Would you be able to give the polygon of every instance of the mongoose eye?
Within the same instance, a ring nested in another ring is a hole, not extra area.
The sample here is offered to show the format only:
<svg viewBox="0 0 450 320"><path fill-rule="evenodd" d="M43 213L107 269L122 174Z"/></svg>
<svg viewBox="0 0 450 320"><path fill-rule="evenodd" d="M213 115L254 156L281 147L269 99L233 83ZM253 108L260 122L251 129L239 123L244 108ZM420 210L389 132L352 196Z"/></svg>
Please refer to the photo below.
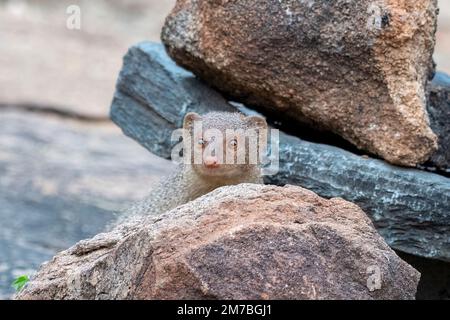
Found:
<svg viewBox="0 0 450 320"><path fill-rule="evenodd" d="M232 139L229 143L230 146L235 147L236 147L238 143L237 140L238 139Z"/></svg>

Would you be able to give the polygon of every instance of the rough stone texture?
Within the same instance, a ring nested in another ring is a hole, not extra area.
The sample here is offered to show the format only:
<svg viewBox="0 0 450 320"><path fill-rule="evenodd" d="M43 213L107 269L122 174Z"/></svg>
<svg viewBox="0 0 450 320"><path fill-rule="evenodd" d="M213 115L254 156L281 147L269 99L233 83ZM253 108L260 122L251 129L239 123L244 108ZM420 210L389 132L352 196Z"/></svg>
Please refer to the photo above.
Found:
<svg viewBox="0 0 450 320"><path fill-rule="evenodd" d="M70 249L59 254L41 268L34 280L18 295L17 299L414 299L420 274L396 255L381 238L364 212L354 204L337 198L326 200L307 190L292 186L283 187L243 184L235 186L222 187L194 201L156 217L131 222L110 233L101 234L90 240L82 241ZM373 287L375 277L380 280L380 286Z"/></svg>
<svg viewBox="0 0 450 320"><path fill-rule="evenodd" d="M232 98L280 117L289 118L339 134L359 148L380 156L393 164L413 166L428 160L436 148L436 137L430 128L425 106L426 102L425 86L434 69L432 60L437 16L437 0L410 1L394 0L377 1L371 0L306 1L250 0L215 1L203 0L179 0L166 21L161 38L176 61Z"/></svg>
<svg viewBox="0 0 450 320"><path fill-rule="evenodd" d="M266 179L269 183L300 185L325 197L340 197L358 204L369 214L381 234L391 246L402 251L424 257L428 257L450 261L450 179L428 172L391 166L382 161L358 156L338 148L322 144L312 143L281 133L280 138L280 170L278 174ZM160 44L143 43L131 48L124 61L124 65L117 84L117 89L111 109L111 118L122 128L125 133L156 154L168 158L172 147L170 139L172 130L181 126L181 122L185 114L190 111L202 113L208 110L236 111L235 107L229 104L215 92L200 82L191 74L178 67L167 56Z"/></svg>
<svg viewBox="0 0 450 320"><path fill-rule="evenodd" d="M0 110L0 299L8 299L15 291L10 285L15 277L25 274L32 275L40 265L60 251L66 249L82 239L93 236L104 230L104 226L118 217L114 213L125 209L148 193L150 186L157 181L159 175L170 172L171 163L155 156L123 135L117 127L110 122L92 123L34 112L22 112L7 110Z"/></svg>
<svg viewBox="0 0 450 320"><path fill-rule="evenodd" d="M439 141L439 148L433 155L430 160L430 165L434 165L437 169L444 170L448 172L450 171L450 77L446 74L438 72L429 87L428 111L430 116L431 127L438 137Z"/></svg>

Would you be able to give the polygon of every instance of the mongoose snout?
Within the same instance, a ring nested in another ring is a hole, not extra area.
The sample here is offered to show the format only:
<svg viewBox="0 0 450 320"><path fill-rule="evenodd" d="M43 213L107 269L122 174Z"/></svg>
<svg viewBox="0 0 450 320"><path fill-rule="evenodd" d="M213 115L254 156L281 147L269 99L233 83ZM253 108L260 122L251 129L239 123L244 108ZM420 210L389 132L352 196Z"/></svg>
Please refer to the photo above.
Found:
<svg viewBox="0 0 450 320"><path fill-rule="evenodd" d="M219 166L219 161L217 157L213 156L206 156L204 160L204 164L207 168L211 169L218 168Z"/></svg>

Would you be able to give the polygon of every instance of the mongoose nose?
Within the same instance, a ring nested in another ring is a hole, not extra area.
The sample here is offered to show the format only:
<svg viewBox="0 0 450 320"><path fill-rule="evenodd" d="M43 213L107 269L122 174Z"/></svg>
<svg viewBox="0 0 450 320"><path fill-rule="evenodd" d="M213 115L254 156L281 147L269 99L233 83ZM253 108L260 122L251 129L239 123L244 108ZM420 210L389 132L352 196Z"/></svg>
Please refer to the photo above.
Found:
<svg viewBox="0 0 450 320"><path fill-rule="evenodd" d="M204 160L204 165L208 168L217 168L219 165L217 157L213 156L206 156Z"/></svg>

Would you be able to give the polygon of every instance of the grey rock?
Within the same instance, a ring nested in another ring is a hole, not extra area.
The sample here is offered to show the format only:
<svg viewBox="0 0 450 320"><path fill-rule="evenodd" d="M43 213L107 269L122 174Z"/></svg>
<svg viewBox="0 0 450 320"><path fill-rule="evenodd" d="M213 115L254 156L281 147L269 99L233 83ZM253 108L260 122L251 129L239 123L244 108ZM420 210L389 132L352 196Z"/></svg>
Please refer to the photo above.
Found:
<svg viewBox="0 0 450 320"><path fill-rule="evenodd" d="M397 256L388 246L374 228L370 220L359 207L342 199L324 199L310 191L294 186L277 187L252 184L242 184L219 188L208 194L165 213L132 220L112 231L81 242L56 256L39 270L36 276L15 298L20 299L370 299L414 299L420 275L417 271Z"/></svg>
<svg viewBox="0 0 450 320"><path fill-rule="evenodd" d="M333 146L308 142L292 136L280 133L280 170L278 174L267 178L267 182L281 185L286 184L299 185L311 190L324 197L340 197L358 204L371 218L380 233L392 247L411 254L450 261L450 179L439 175L418 170L395 167L380 160L361 157ZM237 109L211 89L194 78L192 74L179 68L168 57L160 44L143 43L131 48L125 58L111 110L111 119L122 128L125 133L156 154L168 158L173 144L170 140L172 130L179 127L186 112L193 111L201 113L211 109L227 111Z"/></svg>

